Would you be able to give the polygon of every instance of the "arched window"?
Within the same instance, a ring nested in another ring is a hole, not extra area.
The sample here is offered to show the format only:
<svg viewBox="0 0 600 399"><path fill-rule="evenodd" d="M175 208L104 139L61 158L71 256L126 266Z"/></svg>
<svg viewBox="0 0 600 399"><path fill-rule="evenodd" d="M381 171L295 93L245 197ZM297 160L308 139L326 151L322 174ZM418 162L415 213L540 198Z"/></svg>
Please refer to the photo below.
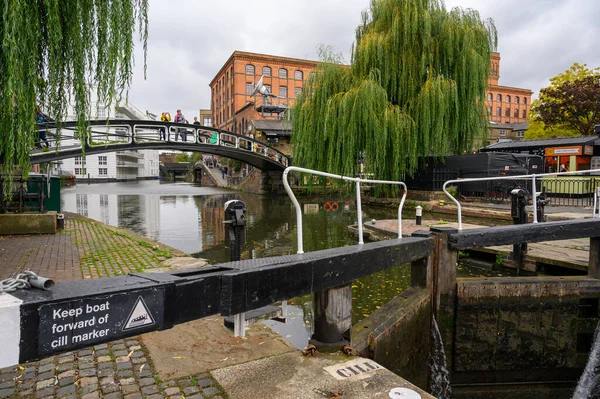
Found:
<svg viewBox="0 0 600 399"><path fill-rule="evenodd" d="M488 93L487 98L489 101L492 101L493 97L493 94L492 93Z"/></svg>
<svg viewBox="0 0 600 399"><path fill-rule="evenodd" d="M516 104L520 104L520 97L518 96L515 97L515 102Z"/></svg>
<svg viewBox="0 0 600 399"><path fill-rule="evenodd" d="M512 96L508 95L506 97L506 102L509 103L511 102L511 97Z"/></svg>
<svg viewBox="0 0 600 399"><path fill-rule="evenodd" d="M264 66L262 69L262 74L265 76L271 76L271 68L267 66Z"/></svg>
<svg viewBox="0 0 600 399"><path fill-rule="evenodd" d="M500 102L502 101L502 97L501 94L497 94L496 99L496 100Z"/></svg>
<svg viewBox="0 0 600 399"><path fill-rule="evenodd" d="M245 73L250 75L254 75L255 73L255 67L253 65L249 64L247 64L245 68Z"/></svg>
<svg viewBox="0 0 600 399"><path fill-rule="evenodd" d="M287 79L288 75L288 73L287 69L283 68L280 68L278 74L279 78L283 78Z"/></svg>
<svg viewBox="0 0 600 399"><path fill-rule="evenodd" d="M523 100L524 105L527 105L528 99L527 101L527 97L524 97Z"/></svg>
<svg viewBox="0 0 600 399"><path fill-rule="evenodd" d="M300 70L296 70L294 73L294 79L298 80L302 80L303 78L303 72Z"/></svg>

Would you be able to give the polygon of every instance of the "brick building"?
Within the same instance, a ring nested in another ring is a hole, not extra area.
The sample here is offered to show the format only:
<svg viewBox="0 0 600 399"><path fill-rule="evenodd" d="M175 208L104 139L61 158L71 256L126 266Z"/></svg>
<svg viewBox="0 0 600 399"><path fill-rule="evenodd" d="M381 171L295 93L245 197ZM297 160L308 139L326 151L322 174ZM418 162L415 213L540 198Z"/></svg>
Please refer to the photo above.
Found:
<svg viewBox="0 0 600 399"><path fill-rule="evenodd" d="M305 81L317 65L317 61L237 51L235 50L210 83L211 97L212 123L214 127L234 132L239 134L243 134L255 129L252 120L281 120L284 111L293 105L295 97L301 92ZM252 91L261 76L264 76L263 83L274 97L269 97L266 104L262 95L252 96Z"/></svg>
<svg viewBox="0 0 600 399"><path fill-rule="evenodd" d="M486 106L490 121L507 124L526 122L529 113L531 101L532 91L527 89L504 86L499 85L500 71L500 54L496 52L492 52L491 64L491 71L486 92Z"/></svg>

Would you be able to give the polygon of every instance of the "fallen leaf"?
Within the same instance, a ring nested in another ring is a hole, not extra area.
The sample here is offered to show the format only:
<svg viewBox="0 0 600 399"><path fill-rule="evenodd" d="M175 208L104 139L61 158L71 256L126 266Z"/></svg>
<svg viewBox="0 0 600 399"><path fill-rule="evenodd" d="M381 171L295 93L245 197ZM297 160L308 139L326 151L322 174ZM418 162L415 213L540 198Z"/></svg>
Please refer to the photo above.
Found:
<svg viewBox="0 0 600 399"><path fill-rule="evenodd" d="M143 364L140 368L140 374L145 366L145 364Z"/></svg>
<svg viewBox="0 0 600 399"><path fill-rule="evenodd" d="M180 359L184 358L180 356L177 356L173 357L173 359Z"/></svg>
<svg viewBox="0 0 600 399"><path fill-rule="evenodd" d="M225 358L219 361L223 362L227 360L229 358L227 357Z"/></svg>
<svg viewBox="0 0 600 399"><path fill-rule="evenodd" d="M128 354L127 357L128 358L130 358L134 352L132 349Z"/></svg>
<svg viewBox="0 0 600 399"><path fill-rule="evenodd" d="M19 365L18 367L20 370L24 370L24 367Z"/></svg>

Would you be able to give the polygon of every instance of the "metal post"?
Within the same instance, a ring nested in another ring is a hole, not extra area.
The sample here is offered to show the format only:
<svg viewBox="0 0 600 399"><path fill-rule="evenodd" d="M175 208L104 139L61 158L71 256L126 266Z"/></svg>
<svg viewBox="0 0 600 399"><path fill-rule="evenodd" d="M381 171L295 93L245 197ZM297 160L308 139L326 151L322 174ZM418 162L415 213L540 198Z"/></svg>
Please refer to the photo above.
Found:
<svg viewBox="0 0 600 399"><path fill-rule="evenodd" d="M511 214L514 224L526 224L528 220L526 209L525 210L526 202L525 193L523 189L513 189L511 192ZM513 260L517 266L517 275L519 275L520 268L523 266L525 254L527 253L527 243L517 243L513 245Z"/></svg>
<svg viewBox="0 0 600 399"><path fill-rule="evenodd" d="M535 173L534 175L533 173L532 180L532 191L531 189L532 194L533 214L533 223L538 223L538 214L537 207L538 209L537 198L536 177Z"/></svg>
<svg viewBox="0 0 600 399"><path fill-rule="evenodd" d="M360 181L357 181L356 184L357 208L358 230L359 240L359 244L364 244L363 233L362 209L361 202Z"/></svg>
<svg viewBox="0 0 600 399"><path fill-rule="evenodd" d="M228 225L228 235L230 243L230 261L237 261L241 260L241 247L245 241L246 209L245 203L243 201L235 200L230 200L225 203L225 211L223 223ZM245 335L245 313L241 313L234 315L234 336L236 337Z"/></svg>
<svg viewBox="0 0 600 399"><path fill-rule="evenodd" d="M416 208L416 225L419 225L419 227L422 223L422 208L419 204Z"/></svg>

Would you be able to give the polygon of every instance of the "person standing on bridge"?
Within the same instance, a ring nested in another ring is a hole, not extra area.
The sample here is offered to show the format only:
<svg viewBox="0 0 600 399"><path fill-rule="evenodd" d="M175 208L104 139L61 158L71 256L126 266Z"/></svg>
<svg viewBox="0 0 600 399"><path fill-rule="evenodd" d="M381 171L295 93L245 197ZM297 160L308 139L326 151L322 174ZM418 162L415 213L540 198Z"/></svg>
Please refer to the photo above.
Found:
<svg viewBox="0 0 600 399"><path fill-rule="evenodd" d="M187 123L187 121L183 115L180 109L178 109L174 121L176 123ZM187 141L187 130L185 129L179 128L178 130L178 134L181 135L182 141ZM177 140L177 135L176 137L176 142Z"/></svg>
<svg viewBox="0 0 600 399"><path fill-rule="evenodd" d="M169 122L171 121L171 117L170 113L166 112L163 112L160 120L163 122ZM166 140L166 132L165 127L161 127L160 130L160 140Z"/></svg>
<svg viewBox="0 0 600 399"><path fill-rule="evenodd" d="M194 117L194 121L193 124L196 125L200 125L200 122L198 121L198 117Z"/></svg>
<svg viewBox="0 0 600 399"><path fill-rule="evenodd" d="M38 124L38 128L47 125L48 121L47 117L41 110L40 106L36 106L34 111L35 115L36 123ZM38 148L42 148L41 141L45 142L46 148L50 148L50 145L47 139L47 130L39 130L38 132L39 138L34 145Z"/></svg>

